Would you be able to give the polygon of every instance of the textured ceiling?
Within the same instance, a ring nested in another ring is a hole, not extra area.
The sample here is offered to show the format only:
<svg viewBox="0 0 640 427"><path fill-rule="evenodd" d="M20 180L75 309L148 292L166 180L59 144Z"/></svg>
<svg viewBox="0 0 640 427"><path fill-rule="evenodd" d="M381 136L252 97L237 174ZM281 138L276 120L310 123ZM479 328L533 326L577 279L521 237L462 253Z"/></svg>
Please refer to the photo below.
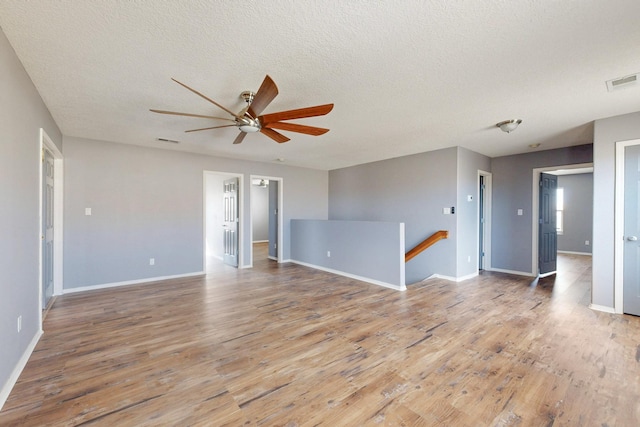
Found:
<svg viewBox="0 0 640 427"><path fill-rule="evenodd" d="M640 0L585 1L581 0L374 1L294 1L128 0L0 0L0 24L64 135L271 162L282 157L289 164L327 170L457 145L492 157L530 151L529 144L540 143L539 150L592 142L593 120L640 110L640 86L608 93L604 81L640 71ZM281 145L260 134L249 134L241 145L231 145L238 131L232 128L185 134L183 130L216 125L213 120L159 115L147 111L151 108L224 116L223 112L170 80L173 76L235 111L243 106L238 94L245 90L256 90L267 73L273 78L281 92L264 113L334 102L336 107L328 116L305 119L296 122L332 129L320 137L283 132L293 140ZM506 135L493 125L501 120L523 118L523 124L514 132ZM157 137L181 141L176 145L156 141Z"/></svg>

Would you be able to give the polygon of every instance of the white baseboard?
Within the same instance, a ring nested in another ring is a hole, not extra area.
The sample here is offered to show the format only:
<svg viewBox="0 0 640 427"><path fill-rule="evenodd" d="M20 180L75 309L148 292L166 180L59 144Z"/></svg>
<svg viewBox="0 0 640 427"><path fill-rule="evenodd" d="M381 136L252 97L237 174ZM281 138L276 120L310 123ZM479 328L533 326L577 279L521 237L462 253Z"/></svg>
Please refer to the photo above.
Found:
<svg viewBox="0 0 640 427"><path fill-rule="evenodd" d="M0 391L0 411L10 394L10 393L27 363L40 338L44 332L40 329L35 335L25 350L8 379Z"/></svg>
<svg viewBox="0 0 640 427"><path fill-rule="evenodd" d="M268 259L276 261L278 261L277 257L274 257L269 255L268 258Z"/></svg>
<svg viewBox="0 0 640 427"><path fill-rule="evenodd" d="M592 253L588 252L567 251L564 251L558 250L557 253L564 254L584 255L588 256L592 256Z"/></svg>
<svg viewBox="0 0 640 427"><path fill-rule="evenodd" d="M172 279L206 275L204 271L199 272L195 272L183 274L167 276L153 277L142 279L110 283L86 286L73 288L63 289L63 294L67 294L102 289L123 286L154 282Z"/></svg>
<svg viewBox="0 0 640 427"><path fill-rule="evenodd" d="M294 260L287 260L290 262L334 274L343 276L373 284L396 290L400 291L404 291L407 289L405 285L400 286L388 283L365 277L341 271L319 266L300 261Z"/></svg>
<svg viewBox="0 0 640 427"><path fill-rule="evenodd" d="M537 275L530 272L526 272L510 270L497 268L487 268L486 271L498 272L529 277L537 277Z"/></svg>
<svg viewBox="0 0 640 427"><path fill-rule="evenodd" d="M593 304L591 304L590 303L589 308L593 310L598 311L614 314L616 314L615 310L611 307Z"/></svg>
<svg viewBox="0 0 640 427"><path fill-rule="evenodd" d="M252 243L267 243L270 241L266 240L256 240L252 241Z"/></svg>
<svg viewBox="0 0 640 427"><path fill-rule="evenodd" d="M432 279L440 279L449 281L454 282L459 282L473 278L478 276L477 272L465 276L457 277L443 275L437 274L433 274L429 276L421 281L422 282Z"/></svg>

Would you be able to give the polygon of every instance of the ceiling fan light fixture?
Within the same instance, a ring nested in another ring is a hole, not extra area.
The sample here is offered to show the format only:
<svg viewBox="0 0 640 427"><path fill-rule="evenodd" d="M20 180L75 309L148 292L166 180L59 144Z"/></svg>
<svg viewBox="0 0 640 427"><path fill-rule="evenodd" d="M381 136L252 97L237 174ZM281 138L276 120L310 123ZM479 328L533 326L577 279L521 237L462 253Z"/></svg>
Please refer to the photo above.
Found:
<svg viewBox="0 0 640 427"><path fill-rule="evenodd" d="M522 119L514 119L510 120L506 120L496 124L496 126L502 130L504 132L509 133L513 131L522 123Z"/></svg>
<svg viewBox="0 0 640 427"><path fill-rule="evenodd" d="M257 132L261 130L261 126L259 121L246 117L241 120L237 120L239 129L243 132L248 133L252 133Z"/></svg>
<svg viewBox="0 0 640 427"><path fill-rule="evenodd" d="M252 124L247 124L239 126L239 129L243 132L248 133L252 133L260 131L260 127Z"/></svg>

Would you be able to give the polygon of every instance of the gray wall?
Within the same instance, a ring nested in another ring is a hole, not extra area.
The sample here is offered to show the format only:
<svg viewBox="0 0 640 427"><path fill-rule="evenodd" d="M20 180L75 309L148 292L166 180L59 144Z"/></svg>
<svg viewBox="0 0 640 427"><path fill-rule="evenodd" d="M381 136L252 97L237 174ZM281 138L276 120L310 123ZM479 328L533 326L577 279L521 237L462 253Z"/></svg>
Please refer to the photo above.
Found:
<svg viewBox="0 0 640 427"><path fill-rule="evenodd" d="M491 267L501 269L519 272L531 273L533 269L532 262L532 191L533 169L554 166L585 163L593 162L593 148L591 144L558 149L541 151L524 154L493 158L491 162L492 182L492 228ZM523 216L517 216L517 209L523 209Z"/></svg>
<svg viewBox="0 0 640 427"><path fill-rule="evenodd" d="M404 228L402 223L358 221L329 221L307 220L291 220L291 256L293 260L319 267L371 279L401 289L405 289L404 266Z"/></svg>
<svg viewBox="0 0 640 427"><path fill-rule="evenodd" d="M456 215L443 215L443 208L457 205L457 148L439 150L330 171L329 176L329 219L334 220L379 221L404 222L406 237L405 242L407 251L438 230L449 230L449 239L441 241L406 264L406 284L415 283L435 273L447 276L455 277L457 272L456 263Z"/></svg>
<svg viewBox="0 0 640 427"><path fill-rule="evenodd" d="M477 273L478 269L478 249L479 245L478 238L478 195L479 185L478 170L490 172L491 164L490 158L458 146L457 189L458 198L456 215L457 221L457 272L456 277L463 277ZM472 196L473 200L468 202L468 196Z"/></svg>
<svg viewBox="0 0 640 427"><path fill-rule="evenodd" d="M593 222L598 225L593 230L593 265L592 304L613 308L614 302L614 240L615 164L615 146L617 141L640 139L640 112L598 120L594 122L594 205Z"/></svg>
<svg viewBox="0 0 640 427"><path fill-rule="evenodd" d="M593 217L593 173L584 173L586 174L566 175L558 176L558 187L564 188L563 233L558 235L557 243L559 251L564 251L586 253L591 253L592 241ZM590 241L587 246L584 241Z"/></svg>
<svg viewBox="0 0 640 427"><path fill-rule="evenodd" d="M65 231L64 285L65 289L191 273L203 271L203 170L244 174L244 186L241 190L245 208L242 240L244 244L243 265L250 265L251 242L250 229L250 174L282 177L284 181L284 259L289 258L289 219L294 218L327 219L328 175L326 171L297 168L284 165L252 162L77 138L65 137ZM92 207L92 216L84 216L85 207ZM155 266L148 265L150 257L155 258Z"/></svg>
<svg viewBox="0 0 640 427"><path fill-rule="evenodd" d="M59 149L63 148L61 134L38 93L14 52L4 34L0 31L0 150L0 193L2 197L0 204L0 272L2 276L0 303L0 390L6 390L7 382L29 344L39 331L39 252L40 214L39 209L40 127L44 129ZM22 331L17 333L17 317L22 315Z"/></svg>
<svg viewBox="0 0 640 427"><path fill-rule="evenodd" d="M252 219L252 226L253 232L252 241L267 241L269 237L268 226L269 228L269 218L268 214L269 204L269 188L251 185Z"/></svg>

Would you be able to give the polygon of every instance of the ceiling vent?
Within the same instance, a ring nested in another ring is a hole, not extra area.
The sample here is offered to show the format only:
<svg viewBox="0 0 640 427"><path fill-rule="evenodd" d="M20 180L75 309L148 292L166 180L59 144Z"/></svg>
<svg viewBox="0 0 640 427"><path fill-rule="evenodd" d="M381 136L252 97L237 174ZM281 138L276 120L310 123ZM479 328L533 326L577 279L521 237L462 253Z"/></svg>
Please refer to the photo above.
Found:
<svg viewBox="0 0 640 427"><path fill-rule="evenodd" d="M164 142L176 144L179 144L180 142L176 140L174 140L163 138L156 138L156 140L160 142Z"/></svg>
<svg viewBox="0 0 640 427"><path fill-rule="evenodd" d="M638 85L640 78L640 73L630 75L610 80L606 82L607 88L609 92L629 88L632 86Z"/></svg>

